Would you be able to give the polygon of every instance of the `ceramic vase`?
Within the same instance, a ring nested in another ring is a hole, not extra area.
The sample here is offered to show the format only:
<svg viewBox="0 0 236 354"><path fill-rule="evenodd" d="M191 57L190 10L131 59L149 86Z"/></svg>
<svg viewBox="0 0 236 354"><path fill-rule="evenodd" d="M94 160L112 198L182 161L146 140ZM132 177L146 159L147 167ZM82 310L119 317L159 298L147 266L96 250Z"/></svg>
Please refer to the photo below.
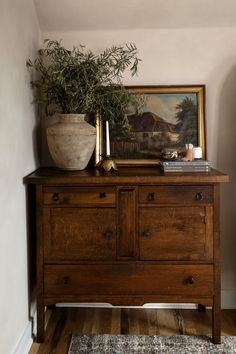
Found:
<svg viewBox="0 0 236 354"><path fill-rule="evenodd" d="M91 157L95 147L96 141L96 129L90 124L85 121L83 114L60 114L58 122L48 127L46 133L50 153L55 164L59 168L65 170L81 170L85 169Z"/></svg>

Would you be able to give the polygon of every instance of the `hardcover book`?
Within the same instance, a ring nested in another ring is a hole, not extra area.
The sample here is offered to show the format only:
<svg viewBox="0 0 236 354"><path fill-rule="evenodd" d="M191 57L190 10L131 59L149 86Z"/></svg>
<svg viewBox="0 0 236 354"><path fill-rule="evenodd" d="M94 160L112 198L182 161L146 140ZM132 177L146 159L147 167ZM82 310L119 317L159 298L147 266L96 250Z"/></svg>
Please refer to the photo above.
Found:
<svg viewBox="0 0 236 354"><path fill-rule="evenodd" d="M210 162L207 160L205 160L183 161L179 160L177 161L163 161L161 162L161 166L165 173L166 172L206 172L210 171L211 165L210 167Z"/></svg>
<svg viewBox="0 0 236 354"><path fill-rule="evenodd" d="M204 167L206 166L210 167L210 162L207 160L198 160L188 161L177 160L173 161L162 161L161 164L164 167L180 167L184 168L195 167Z"/></svg>

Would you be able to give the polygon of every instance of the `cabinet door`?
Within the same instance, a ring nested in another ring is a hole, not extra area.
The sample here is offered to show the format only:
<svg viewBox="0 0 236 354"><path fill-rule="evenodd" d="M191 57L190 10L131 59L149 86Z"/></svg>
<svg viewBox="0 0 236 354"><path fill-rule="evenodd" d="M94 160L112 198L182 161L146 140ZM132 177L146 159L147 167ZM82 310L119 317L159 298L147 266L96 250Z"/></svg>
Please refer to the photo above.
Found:
<svg viewBox="0 0 236 354"><path fill-rule="evenodd" d="M116 232L115 209L111 208L45 208L43 212L44 222L44 227L43 231L44 239L44 253L45 261L53 261L98 260L108 260L115 259L116 255Z"/></svg>
<svg viewBox="0 0 236 354"><path fill-rule="evenodd" d="M212 241L213 235L212 206L189 206L187 207L177 206L175 207L162 207L140 208L139 215L140 259L145 260L184 260L188 261L212 260L213 254L213 248Z"/></svg>

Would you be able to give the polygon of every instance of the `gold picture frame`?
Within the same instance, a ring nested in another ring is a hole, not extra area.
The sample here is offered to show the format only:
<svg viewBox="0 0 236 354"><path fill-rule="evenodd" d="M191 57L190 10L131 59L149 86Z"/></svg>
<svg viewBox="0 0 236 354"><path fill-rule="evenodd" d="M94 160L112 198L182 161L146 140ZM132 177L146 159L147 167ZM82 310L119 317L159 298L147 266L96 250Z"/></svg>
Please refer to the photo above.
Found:
<svg viewBox="0 0 236 354"><path fill-rule="evenodd" d="M180 86L127 86L126 89L136 95L142 95L146 103L141 114L134 113L128 116L129 122L131 126L132 137L128 141L120 140L116 136L116 131L110 132L111 154L118 166L153 165L158 165L161 157L161 151L166 148L173 148L179 150L184 149L185 143L191 143L195 146L201 146L203 159L207 159L206 148L205 109L205 85L182 85ZM97 137L95 155L95 164L97 165L104 154L105 137L103 124L101 119L97 116Z"/></svg>

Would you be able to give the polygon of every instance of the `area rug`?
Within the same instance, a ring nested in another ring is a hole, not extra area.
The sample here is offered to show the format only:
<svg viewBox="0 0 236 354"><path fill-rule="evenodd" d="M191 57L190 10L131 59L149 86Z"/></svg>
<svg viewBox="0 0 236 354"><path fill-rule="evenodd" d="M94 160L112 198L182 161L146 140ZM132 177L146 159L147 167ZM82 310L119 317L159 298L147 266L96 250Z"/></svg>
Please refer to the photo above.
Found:
<svg viewBox="0 0 236 354"><path fill-rule="evenodd" d="M219 345L212 344L210 337L202 336L185 336L187 335L171 336L145 335L113 335L105 334L101 335L93 334L74 334L72 337L68 354L154 354L158 353L169 354L190 354L194 353L205 354L211 353L212 354L227 354L236 353L236 336L222 336L221 339L222 343Z"/></svg>

